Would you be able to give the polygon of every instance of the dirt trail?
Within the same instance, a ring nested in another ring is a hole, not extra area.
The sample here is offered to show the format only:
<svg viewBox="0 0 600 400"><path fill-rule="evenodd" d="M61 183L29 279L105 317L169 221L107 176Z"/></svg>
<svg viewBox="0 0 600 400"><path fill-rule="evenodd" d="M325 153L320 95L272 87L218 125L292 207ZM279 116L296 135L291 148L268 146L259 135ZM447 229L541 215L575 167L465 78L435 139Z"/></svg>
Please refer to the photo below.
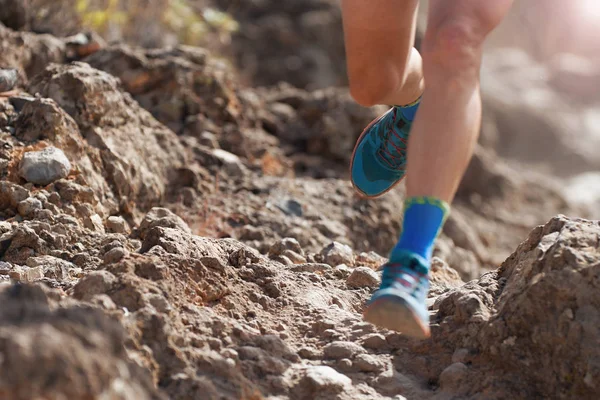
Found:
<svg viewBox="0 0 600 400"><path fill-rule="evenodd" d="M391 331L379 330L361 320L361 308L381 278L378 269L399 231L402 188L377 201L366 201L353 194L346 173L349 148L364 125L380 111L357 107L342 88L307 91L284 85L266 88L242 87L232 70L206 50L184 46L151 50L99 43L91 55L89 43L0 28L1 67L17 69L19 81L12 94L0 97L0 362L0 399L299 399L594 398L600 378L598 352L600 295L596 287L599 274L598 222L556 216L581 214L546 177L500 159L489 148L479 147L461 186L454 209L435 251L429 300L433 337L418 343ZM50 147L62 150L44 153L32 168L49 182L34 185L22 167L23 155ZM58 154L69 160L68 176L60 175L66 164Z"/></svg>

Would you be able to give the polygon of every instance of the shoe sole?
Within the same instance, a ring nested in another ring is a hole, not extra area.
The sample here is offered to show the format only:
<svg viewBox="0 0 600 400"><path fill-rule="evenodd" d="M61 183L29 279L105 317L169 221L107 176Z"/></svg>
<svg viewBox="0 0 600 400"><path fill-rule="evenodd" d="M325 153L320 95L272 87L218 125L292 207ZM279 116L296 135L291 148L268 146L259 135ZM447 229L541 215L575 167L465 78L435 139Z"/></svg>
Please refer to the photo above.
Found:
<svg viewBox="0 0 600 400"><path fill-rule="evenodd" d="M364 320L377 326L385 328L402 333L404 335L417 339L426 339L430 337L430 328L419 319L403 299L394 297L383 297L374 301L366 307L363 316Z"/></svg>
<svg viewBox="0 0 600 400"><path fill-rule="evenodd" d="M383 114L379 117L375 119L363 130L356 143L352 153L350 167L350 175L352 178L352 170L356 152L359 144L371 127L385 117L389 113L393 111L393 108L392 108ZM375 195L369 195L365 193L357 187L352 179L350 179L352 186L359 196L366 199L375 199L380 197L386 194L396 186L403 181L406 176L406 173L404 176L392 185L387 189L379 194Z"/></svg>

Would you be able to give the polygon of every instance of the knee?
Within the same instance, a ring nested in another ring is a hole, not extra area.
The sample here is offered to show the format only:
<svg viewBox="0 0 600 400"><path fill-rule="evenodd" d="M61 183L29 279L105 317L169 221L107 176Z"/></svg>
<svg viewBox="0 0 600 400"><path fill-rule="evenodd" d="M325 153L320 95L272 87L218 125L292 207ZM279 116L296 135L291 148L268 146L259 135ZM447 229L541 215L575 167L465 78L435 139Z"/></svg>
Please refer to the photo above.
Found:
<svg viewBox="0 0 600 400"><path fill-rule="evenodd" d="M459 73L465 73L474 70L479 65L481 56L481 48L486 35L484 27L479 22L466 19L462 21L443 22L431 27L428 31L423 41L422 53L424 61L424 66L426 69L435 68L436 72Z"/></svg>
<svg viewBox="0 0 600 400"><path fill-rule="evenodd" d="M390 94L397 90L401 83L401 77L404 71L398 71L391 66L367 64L349 71L349 81L350 93L356 102L363 106L368 107L381 104Z"/></svg>

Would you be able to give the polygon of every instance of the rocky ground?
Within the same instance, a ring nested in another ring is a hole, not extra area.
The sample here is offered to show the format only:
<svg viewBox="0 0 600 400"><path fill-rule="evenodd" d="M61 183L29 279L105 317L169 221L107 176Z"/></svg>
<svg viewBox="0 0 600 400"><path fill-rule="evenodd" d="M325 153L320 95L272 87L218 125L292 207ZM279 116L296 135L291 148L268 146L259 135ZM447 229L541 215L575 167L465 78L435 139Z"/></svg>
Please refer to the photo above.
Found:
<svg viewBox="0 0 600 400"><path fill-rule="evenodd" d="M381 199L369 202L354 195L347 178L348 155L360 129L382 110L357 107L344 89L328 88L309 91L285 84L257 88L240 84L240 78L225 60L203 49L188 46L148 49L120 43L107 44L94 35L60 37L13 30L0 25L0 288L0 399L299 399L596 398L600 376L598 346L600 319L598 222L580 219L587 212L567 199L559 182L518 162L499 159L496 139L504 103L490 101L484 132L435 251L429 300L433 338L417 342L361 321L361 309L381 277L378 269L401 229L402 187ZM310 22L329 15L315 11ZM314 2L314 10L325 10L324 2Z"/></svg>

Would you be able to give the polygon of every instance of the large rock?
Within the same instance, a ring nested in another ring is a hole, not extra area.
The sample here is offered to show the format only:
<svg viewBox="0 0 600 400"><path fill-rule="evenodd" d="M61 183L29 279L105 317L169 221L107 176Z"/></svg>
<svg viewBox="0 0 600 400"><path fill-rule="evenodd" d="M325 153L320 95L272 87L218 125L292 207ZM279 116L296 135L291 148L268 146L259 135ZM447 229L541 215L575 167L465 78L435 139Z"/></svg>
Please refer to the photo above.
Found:
<svg viewBox="0 0 600 400"><path fill-rule="evenodd" d="M55 37L48 35L38 35L27 32L15 32L0 24L0 41L2 44L2 52L0 55L0 66L3 68L16 68L20 76L24 78L31 77L40 72L52 62L63 62L65 59L65 43L61 40ZM0 8L2 13L10 11L0 3ZM7 7L18 12L13 4ZM13 21L19 25L18 17ZM23 3L21 2L12 2L8 0L8 3ZM7 16L9 19L13 16Z"/></svg>
<svg viewBox="0 0 600 400"><path fill-rule="evenodd" d="M154 386L150 375L130 361L123 346L126 337L122 326L93 308L72 305L56 307L40 287L25 285L21 286L4 287L0 292L0 298L3 305L0 311L0 351L3 356L3 372L0 377L0 391L5 398L20 400L39 398L98 398L104 396L115 399L165 399Z"/></svg>
<svg viewBox="0 0 600 400"><path fill-rule="evenodd" d="M121 91L120 83L116 78L82 63L73 63L65 66L52 65L30 82L30 91L39 93L54 100L75 120L87 142L94 150L105 173L106 179L122 207L131 208L131 201L142 210L154 205L164 197L173 171L186 164L186 152L174 133L159 123L133 100L130 95Z"/></svg>
<svg viewBox="0 0 600 400"><path fill-rule="evenodd" d="M579 398L593 398L598 391L597 384L600 372L596 361L599 357L597 343L600 333L598 329L600 298L596 285L600 255L597 250L597 239L600 229L596 221L574 220L560 216L533 230L529 236L503 264L499 270L485 275L480 279L449 291L439 296L433 308L438 310L434 321L432 343L427 346L430 352L436 346L446 347L447 357L438 352L438 365L426 363L422 366L407 369L430 376L438 375L446 395L470 397L483 392L488 398L543 397L570 398L572 393L577 393ZM469 368L453 363L468 361ZM430 361L435 357L427 356Z"/></svg>

